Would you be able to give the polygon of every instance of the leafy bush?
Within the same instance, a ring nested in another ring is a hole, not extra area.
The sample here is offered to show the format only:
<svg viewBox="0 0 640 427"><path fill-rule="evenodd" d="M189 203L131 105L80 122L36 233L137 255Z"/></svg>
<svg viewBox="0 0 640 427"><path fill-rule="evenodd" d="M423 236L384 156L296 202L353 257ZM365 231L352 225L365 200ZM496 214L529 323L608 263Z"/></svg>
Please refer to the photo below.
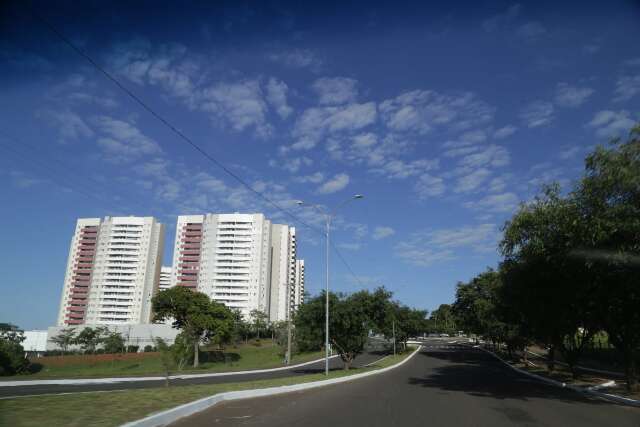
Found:
<svg viewBox="0 0 640 427"><path fill-rule="evenodd" d="M155 352L156 350L156 348L154 346L150 345L146 345L143 351L146 352Z"/></svg>
<svg viewBox="0 0 640 427"><path fill-rule="evenodd" d="M126 349L128 353L137 353L139 349L139 346L135 345L128 345Z"/></svg>

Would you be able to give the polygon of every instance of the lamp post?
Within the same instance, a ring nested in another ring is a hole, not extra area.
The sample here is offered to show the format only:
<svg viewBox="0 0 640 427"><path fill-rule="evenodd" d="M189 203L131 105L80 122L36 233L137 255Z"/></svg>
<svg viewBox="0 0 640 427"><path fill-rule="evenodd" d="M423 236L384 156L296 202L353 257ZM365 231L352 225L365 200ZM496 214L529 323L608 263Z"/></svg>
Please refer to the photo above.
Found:
<svg viewBox="0 0 640 427"><path fill-rule="evenodd" d="M323 206L315 204L308 204L303 201L297 201L298 206L309 206L315 209L324 217L326 227L325 231L326 249L326 268L325 317L325 375L329 375L329 279L329 262L330 240L330 236L331 220L335 217L337 210L353 200L361 199L365 196L358 194L356 194L337 205L333 210L329 210Z"/></svg>

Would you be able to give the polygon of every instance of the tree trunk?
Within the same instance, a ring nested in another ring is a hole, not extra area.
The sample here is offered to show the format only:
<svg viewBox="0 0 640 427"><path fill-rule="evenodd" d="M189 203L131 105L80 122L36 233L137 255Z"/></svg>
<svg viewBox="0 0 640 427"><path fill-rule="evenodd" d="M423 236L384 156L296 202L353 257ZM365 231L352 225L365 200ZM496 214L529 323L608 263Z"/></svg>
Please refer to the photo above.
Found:
<svg viewBox="0 0 640 427"><path fill-rule="evenodd" d="M554 345L552 345L549 350L548 352L547 359L548 357L547 367L549 372L553 372L555 368L555 355L556 349Z"/></svg>
<svg viewBox="0 0 640 427"><path fill-rule="evenodd" d="M199 341L196 339L194 343L194 358L193 367L196 368L199 366Z"/></svg>
<svg viewBox="0 0 640 427"><path fill-rule="evenodd" d="M630 392L635 392L640 391L640 385L638 382L636 361L634 357L633 351L629 350L624 352L625 371L627 382L627 390Z"/></svg>
<svg viewBox="0 0 640 427"><path fill-rule="evenodd" d="M344 370L348 371L350 369L350 365L352 361L353 360L349 359L344 361Z"/></svg>

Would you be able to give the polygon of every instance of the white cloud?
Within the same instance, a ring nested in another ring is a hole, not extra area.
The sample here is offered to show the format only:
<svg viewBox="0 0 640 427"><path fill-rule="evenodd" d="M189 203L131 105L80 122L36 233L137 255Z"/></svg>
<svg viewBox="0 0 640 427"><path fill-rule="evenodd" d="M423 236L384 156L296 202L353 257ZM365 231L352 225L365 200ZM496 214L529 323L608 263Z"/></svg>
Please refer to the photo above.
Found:
<svg viewBox="0 0 640 427"><path fill-rule="evenodd" d="M371 168L372 172L380 174L392 179L404 179L413 176L419 175L425 172L439 168L439 161L436 159L420 159L408 162L398 159L394 159L384 163L381 167Z"/></svg>
<svg viewBox="0 0 640 427"><path fill-rule="evenodd" d="M510 162L510 156L508 151L502 146L492 144L485 147L481 147L479 152L469 154L461 158L458 165L464 168L476 168L484 166L500 167L508 165Z"/></svg>
<svg viewBox="0 0 640 427"><path fill-rule="evenodd" d="M442 178L433 176L425 173L419 177L414 187L417 194L420 199L426 199L432 197L436 197L444 193L445 189L444 182Z"/></svg>
<svg viewBox="0 0 640 427"><path fill-rule="evenodd" d="M627 132L634 126L636 122L628 111L624 110L617 111L603 110L596 113L593 118L588 124L588 126L595 129L596 133L599 137L608 138L618 136Z"/></svg>
<svg viewBox="0 0 640 427"><path fill-rule="evenodd" d="M508 8L505 12L495 15L483 21L482 24L483 29L487 32L494 32L507 25L514 21L520 14L521 8L521 4L514 4Z"/></svg>
<svg viewBox="0 0 640 427"><path fill-rule="evenodd" d="M299 171L302 166L309 166L313 164L313 160L305 156L288 158L283 159L279 162L273 159L268 162L271 167L278 167L287 171L290 173L295 173Z"/></svg>
<svg viewBox="0 0 640 427"><path fill-rule="evenodd" d="M318 188L317 191L320 194L329 194L337 192L343 189L348 185L350 180L349 175L341 173L336 175L331 179L327 181Z"/></svg>
<svg viewBox="0 0 640 427"><path fill-rule="evenodd" d="M517 128L517 127L510 125L508 125L498 129L494 132L493 137L497 139L502 139L510 136L516 132Z"/></svg>
<svg viewBox="0 0 640 427"><path fill-rule="evenodd" d="M470 209L488 211L486 212L504 213L513 212L518 205L519 201L518 197L514 193L508 192L507 193L495 194L489 195L477 201L470 201L465 203L464 206Z"/></svg>
<svg viewBox="0 0 640 427"><path fill-rule="evenodd" d="M311 50L305 49L293 49L288 51L274 52L266 56L272 61L280 63L288 67L295 68L308 68L312 70L318 70L322 64L322 62Z"/></svg>
<svg viewBox="0 0 640 427"><path fill-rule="evenodd" d="M453 192L459 193L463 193L472 191L476 189L483 184L486 180L491 174L491 171L485 168L479 168L465 175L458 178L456 185Z"/></svg>
<svg viewBox="0 0 640 427"><path fill-rule="evenodd" d="M516 34L520 37L528 41L534 41L538 39L547 33L546 29L543 25L535 21L531 21L526 23L521 26L516 30Z"/></svg>
<svg viewBox="0 0 640 427"><path fill-rule="evenodd" d="M539 101L535 101L525 106L520 113L520 117L529 128L533 128L549 124L554 119L554 106L549 102Z"/></svg>
<svg viewBox="0 0 640 427"><path fill-rule="evenodd" d="M271 135L272 129L266 118L267 106L258 80L246 80L232 83L218 83L203 90L198 98L201 103L201 108L205 111L209 112L224 123L228 123L235 131L242 131L248 128L253 128L258 136L265 137Z"/></svg>
<svg viewBox="0 0 640 427"><path fill-rule="evenodd" d="M640 94L640 74L633 76L622 76L618 79L616 83L615 94L616 96L614 100L619 102L622 101L627 101L635 96Z"/></svg>
<svg viewBox="0 0 640 427"><path fill-rule="evenodd" d="M325 77L316 80L312 85L312 89L315 91L319 98L319 103L323 105L334 105L355 102L358 94L357 87L357 81L353 79L341 77L329 78Z"/></svg>
<svg viewBox="0 0 640 427"><path fill-rule="evenodd" d="M307 150L312 148L324 137L328 134L334 134L342 132L353 132L368 126L375 122L377 113L375 103L371 102L360 104L352 104L343 106L312 108L306 110L298 119L295 124L293 131L293 135L297 141L293 144L291 148L301 150Z"/></svg>
<svg viewBox="0 0 640 427"><path fill-rule="evenodd" d="M187 58L187 48L179 44L161 45L155 46L145 39L135 39L128 42L115 45L112 50L106 57L111 69L115 70L137 84L146 84L159 85L173 95L186 100L192 98L195 93L195 81L202 73L199 64Z"/></svg>
<svg viewBox="0 0 640 427"><path fill-rule="evenodd" d="M32 176L20 171L14 170L8 172L13 184L18 188L22 189L29 188L35 185L46 182L46 181Z"/></svg>
<svg viewBox="0 0 640 427"><path fill-rule="evenodd" d="M558 153L558 157L563 160L567 160L568 159L573 158L579 154L582 150L582 147L578 146L572 146L562 150Z"/></svg>
<svg viewBox="0 0 640 427"><path fill-rule="evenodd" d="M555 99L556 104L562 107L577 107L581 105L595 92L592 88L572 86L566 83L562 82L557 84Z"/></svg>
<svg viewBox="0 0 640 427"><path fill-rule="evenodd" d="M294 110L288 105L287 100L288 87L283 81L279 81L272 77L269 80L266 86L267 93L266 98L267 102L275 109L277 113L282 119L286 119Z"/></svg>
<svg viewBox="0 0 640 427"><path fill-rule="evenodd" d="M318 172L308 175L294 178L295 181L301 183L309 183L318 184L324 180L324 174L322 172Z"/></svg>
<svg viewBox="0 0 640 427"><path fill-rule="evenodd" d="M434 91L414 90L385 101L380 104L380 112L386 126L390 129L397 132L416 132L420 134L425 134L437 128L445 127L450 130L459 131L466 130L473 126L488 122L493 119L494 109L484 102L477 99L473 93L465 93L450 95L440 94Z"/></svg>
<svg viewBox="0 0 640 427"><path fill-rule="evenodd" d="M374 240L380 240L391 236L395 234L395 230L393 228L384 226L377 226L375 228L372 236Z"/></svg>
<svg viewBox="0 0 640 427"><path fill-rule="evenodd" d="M94 134L93 130L88 126L84 119L74 112L67 109L59 110L50 110L37 111L37 115L44 118L49 123L56 128L57 128L61 142L83 138L91 138Z"/></svg>
<svg viewBox="0 0 640 427"><path fill-rule="evenodd" d="M493 178L489 183L487 189L488 192L493 193L499 193L504 191L507 185L507 177L510 175L504 175L502 176Z"/></svg>
<svg viewBox="0 0 640 427"><path fill-rule="evenodd" d="M634 67L635 66L640 66L640 57L636 57L638 58L634 58L624 61L622 65Z"/></svg>
<svg viewBox="0 0 640 427"><path fill-rule="evenodd" d="M472 225L455 228L419 231L412 234L407 240L396 245L394 249L398 256L407 263L419 266L429 266L437 262L451 261L459 256L457 251L466 249L478 253L483 253L496 248L500 236L495 224L486 223L484 224Z"/></svg>
<svg viewBox="0 0 640 427"><path fill-rule="evenodd" d="M127 162L135 160L141 156L146 155L153 155L160 154L162 151L160 147L156 142L145 135L135 126L127 122L107 116L99 116L92 119L96 126L101 132L102 136L98 138L97 142L104 152L105 156L109 161L118 162Z"/></svg>

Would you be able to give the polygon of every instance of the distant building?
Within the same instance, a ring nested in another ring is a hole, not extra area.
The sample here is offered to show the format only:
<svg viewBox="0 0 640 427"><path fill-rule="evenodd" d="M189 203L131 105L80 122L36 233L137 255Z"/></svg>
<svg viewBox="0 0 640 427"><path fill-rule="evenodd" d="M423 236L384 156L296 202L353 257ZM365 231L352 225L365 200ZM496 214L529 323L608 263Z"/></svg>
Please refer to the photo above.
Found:
<svg viewBox="0 0 640 427"><path fill-rule="evenodd" d="M32 330L28 331L24 331L24 335L25 339L21 344L25 352L32 355L38 355L46 351L47 347L48 331L44 330Z"/></svg>
<svg viewBox="0 0 640 427"><path fill-rule="evenodd" d="M166 266L162 266L161 269L159 277L158 287L158 291L165 290L171 287L172 267Z"/></svg>
<svg viewBox="0 0 640 427"><path fill-rule="evenodd" d="M294 312L298 309L300 305L304 303L305 279L305 267L304 260L300 259L295 261L295 276L293 292L294 293L293 306L293 310Z"/></svg>
<svg viewBox="0 0 640 427"><path fill-rule="evenodd" d="M179 216L177 221L171 281L173 286L181 286L200 291L231 308L238 309L246 318L254 308L267 314L270 320L286 320L288 307L295 309L296 245L295 228L279 224L272 224L262 213L250 214L233 213Z"/></svg>
<svg viewBox="0 0 640 427"><path fill-rule="evenodd" d="M94 218L78 219L70 248L57 325L67 325L96 324L100 325L149 323L151 314L151 298L157 290L164 244L164 226L152 217L105 217L104 219Z"/></svg>

